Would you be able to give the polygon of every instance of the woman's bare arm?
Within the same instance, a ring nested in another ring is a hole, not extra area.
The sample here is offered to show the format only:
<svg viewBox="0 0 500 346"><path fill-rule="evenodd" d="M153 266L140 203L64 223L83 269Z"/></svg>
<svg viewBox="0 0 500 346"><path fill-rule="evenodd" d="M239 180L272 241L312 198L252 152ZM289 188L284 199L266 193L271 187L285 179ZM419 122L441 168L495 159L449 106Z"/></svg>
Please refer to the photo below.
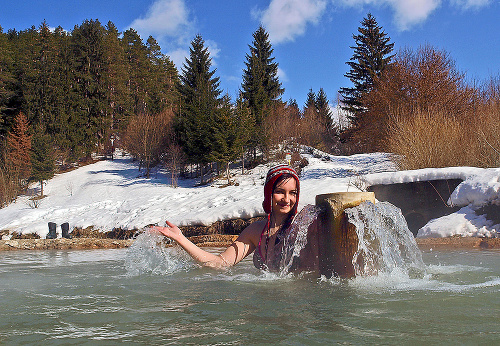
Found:
<svg viewBox="0 0 500 346"><path fill-rule="evenodd" d="M210 253L202 249L197 246L184 236L178 227L168 221L167 222L167 227L154 226L153 230L157 231L179 244L194 260L203 265L209 267L220 268L232 266L239 262L254 250L258 243L259 234L259 226L260 222L256 222L247 227L240 235L225 251L218 255Z"/></svg>

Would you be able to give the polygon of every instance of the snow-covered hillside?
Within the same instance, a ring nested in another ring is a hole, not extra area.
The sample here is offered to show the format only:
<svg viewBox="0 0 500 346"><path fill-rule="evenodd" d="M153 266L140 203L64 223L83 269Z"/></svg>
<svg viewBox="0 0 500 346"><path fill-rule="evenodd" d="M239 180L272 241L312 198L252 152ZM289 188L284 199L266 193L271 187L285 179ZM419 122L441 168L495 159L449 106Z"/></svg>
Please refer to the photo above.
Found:
<svg viewBox="0 0 500 346"><path fill-rule="evenodd" d="M217 181L208 186L196 186L196 180L180 180L178 188L170 187L169 173L159 170L149 179L142 177L135 162L125 155L119 155L114 161L100 161L67 173L57 175L47 183L44 192L46 196L35 209L27 196L19 197L16 202L0 210L0 229L28 233L36 232L44 238L48 232L47 222L63 223L68 221L72 227L94 227L104 231L119 227L126 229L141 228L151 224L163 224L167 219L180 225L199 224L207 225L219 220L234 218L245 218L262 215L263 185L267 171L271 164L259 166L243 175L239 170L234 170L236 185L224 186L225 180ZM455 191L451 197L455 205L463 206L462 210L447 217L431 221L419 231L419 236L447 236L455 234L470 236L498 236L500 225L492 225L489 221L473 212L478 206L490 203L500 203L500 169L483 169L462 167L408 171L397 171L388 154L380 153L355 155L346 157L329 155L316 150L306 149L302 154L310 163L302 170L299 208L307 204L314 204L316 194L349 191L356 191L363 185L450 178L467 179Z"/></svg>

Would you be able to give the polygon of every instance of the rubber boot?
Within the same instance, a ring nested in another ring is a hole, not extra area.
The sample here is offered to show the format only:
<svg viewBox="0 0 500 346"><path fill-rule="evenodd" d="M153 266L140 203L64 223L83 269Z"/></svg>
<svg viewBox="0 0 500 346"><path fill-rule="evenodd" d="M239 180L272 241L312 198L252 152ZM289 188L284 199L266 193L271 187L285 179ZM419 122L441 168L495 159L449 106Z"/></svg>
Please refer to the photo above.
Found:
<svg viewBox="0 0 500 346"><path fill-rule="evenodd" d="M56 227L56 223L52 222L49 222L48 224L49 232L46 237L46 239L55 239L57 238Z"/></svg>
<svg viewBox="0 0 500 346"><path fill-rule="evenodd" d="M64 238L71 239L72 237L72 236L69 232L69 223L65 222L66 223L61 224L62 233L62 237Z"/></svg>

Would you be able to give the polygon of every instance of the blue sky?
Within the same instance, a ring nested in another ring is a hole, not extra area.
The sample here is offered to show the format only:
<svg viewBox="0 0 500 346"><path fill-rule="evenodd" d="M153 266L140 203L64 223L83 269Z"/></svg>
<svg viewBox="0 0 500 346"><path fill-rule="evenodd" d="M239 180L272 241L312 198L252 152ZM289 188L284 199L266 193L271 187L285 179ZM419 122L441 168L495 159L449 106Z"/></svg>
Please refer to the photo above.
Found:
<svg viewBox="0 0 500 346"><path fill-rule="evenodd" d="M190 42L196 34L201 34L210 50L217 76L221 78L221 89L234 98L241 85L241 78L248 46L252 41L252 34L261 23L269 33L276 60L279 64L280 79L285 89L284 100L296 99L300 107L304 104L309 88L316 92L323 87L332 104L336 103L337 92L342 87L351 86L350 82L344 75L349 69L346 63L352 55L353 35L368 12L372 13L394 43L396 51L407 47L415 49L426 44L447 52L456 63L457 69L466 74L469 81L481 81L500 74L500 0L494 0L134 0L57 0L17 1L1 0L0 23L5 33L8 29L25 30L33 25L38 27L44 19L52 27L61 26L68 31L88 19L98 19L104 24L111 20L121 31L134 27L145 41L150 34L160 43L163 52L171 57L179 69L189 49Z"/></svg>

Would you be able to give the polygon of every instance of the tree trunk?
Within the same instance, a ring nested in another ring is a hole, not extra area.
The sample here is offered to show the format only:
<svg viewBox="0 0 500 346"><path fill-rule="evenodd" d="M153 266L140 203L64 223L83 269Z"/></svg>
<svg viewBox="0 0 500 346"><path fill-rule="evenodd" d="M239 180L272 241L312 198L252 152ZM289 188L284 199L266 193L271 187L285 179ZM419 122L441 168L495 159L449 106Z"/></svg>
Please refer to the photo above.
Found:
<svg viewBox="0 0 500 346"><path fill-rule="evenodd" d="M228 185L232 184L231 183L230 179L230 175L229 168L230 162L228 162L226 166L226 174Z"/></svg>
<svg viewBox="0 0 500 346"><path fill-rule="evenodd" d="M241 158L242 166L242 174L244 174L244 157L245 151L244 153L244 148L242 148L242 154Z"/></svg>

